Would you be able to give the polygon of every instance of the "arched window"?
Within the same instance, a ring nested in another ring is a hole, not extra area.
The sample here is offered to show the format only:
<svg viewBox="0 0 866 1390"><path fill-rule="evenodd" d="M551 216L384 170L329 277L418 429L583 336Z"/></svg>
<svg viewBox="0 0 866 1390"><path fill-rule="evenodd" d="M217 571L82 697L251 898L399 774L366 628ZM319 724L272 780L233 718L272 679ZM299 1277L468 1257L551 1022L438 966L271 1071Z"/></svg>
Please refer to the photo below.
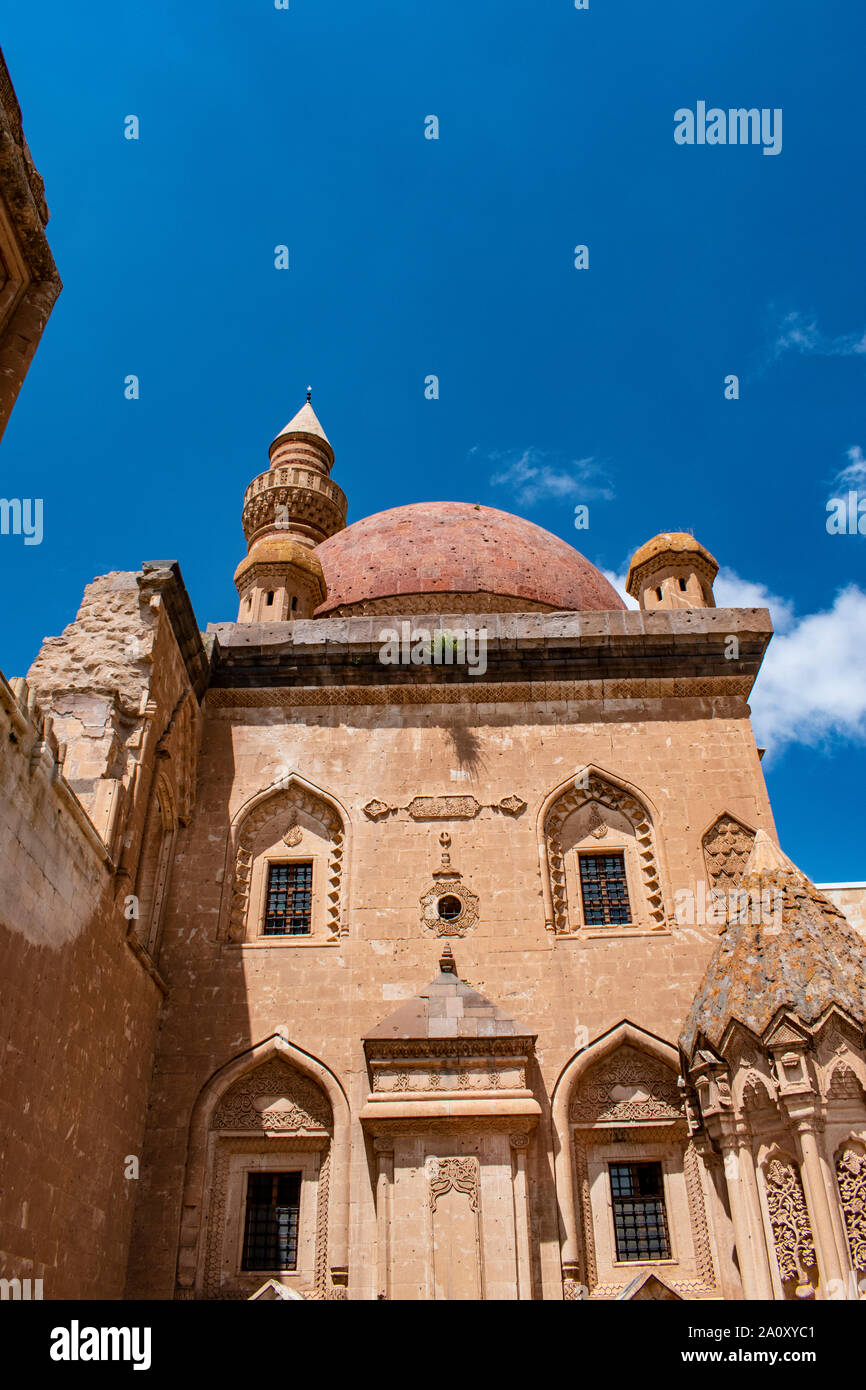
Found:
<svg viewBox="0 0 866 1390"><path fill-rule="evenodd" d="M237 820L231 831L223 901L221 934L234 942L248 945L321 944L338 940L344 930L343 890L345 837L343 820L332 802L294 776L288 782L259 797Z"/></svg>
<svg viewBox="0 0 866 1390"><path fill-rule="evenodd" d="M542 851L549 927L557 933L664 930L667 925L653 821L647 806L633 793L593 769L586 769L550 799L542 811Z"/></svg>
<svg viewBox="0 0 866 1390"><path fill-rule="evenodd" d="M138 941L155 963L158 959L165 905L169 889L177 828L173 797L168 782L160 776L149 808L139 865L136 894L139 914L135 928Z"/></svg>
<svg viewBox="0 0 866 1390"><path fill-rule="evenodd" d="M555 1172L564 1225L563 1269L565 1297L582 1284L591 1298L615 1298L639 1276L655 1269L668 1287L683 1297L717 1291L717 1280L708 1235L700 1162L692 1141L678 1085L677 1054L669 1046L625 1022L573 1058L559 1078L553 1095L553 1115L561 1146Z"/></svg>

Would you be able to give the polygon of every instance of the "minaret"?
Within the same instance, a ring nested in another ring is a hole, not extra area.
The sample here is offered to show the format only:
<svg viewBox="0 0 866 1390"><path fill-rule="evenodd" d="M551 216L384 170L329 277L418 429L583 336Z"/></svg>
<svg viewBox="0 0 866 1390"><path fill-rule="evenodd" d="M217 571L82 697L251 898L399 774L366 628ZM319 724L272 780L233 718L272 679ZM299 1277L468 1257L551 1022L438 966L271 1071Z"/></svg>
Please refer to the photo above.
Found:
<svg viewBox="0 0 866 1390"><path fill-rule="evenodd" d="M638 549L632 558L626 582L627 592L638 601L641 609L653 611L659 609L690 609L714 607L713 584L719 566L712 555L689 533L660 533Z"/></svg>
<svg viewBox="0 0 866 1390"><path fill-rule="evenodd" d="M254 479L245 492L242 521L249 552L233 576L240 598L238 622L284 621L310 617L327 596L324 575L314 547L346 526L347 497L329 477L335 454L311 405L310 387L304 405L275 438L269 448L270 468Z"/></svg>

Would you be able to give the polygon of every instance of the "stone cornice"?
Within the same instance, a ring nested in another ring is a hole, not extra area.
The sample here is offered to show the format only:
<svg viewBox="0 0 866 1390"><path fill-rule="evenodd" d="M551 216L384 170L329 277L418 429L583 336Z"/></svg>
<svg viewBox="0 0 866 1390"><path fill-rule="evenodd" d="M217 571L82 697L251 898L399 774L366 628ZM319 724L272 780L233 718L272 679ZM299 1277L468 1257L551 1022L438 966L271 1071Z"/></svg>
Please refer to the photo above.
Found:
<svg viewBox="0 0 866 1390"><path fill-rule="evenodd" d="M574 700L597 701L725 696L747 699L773 630L767 609L704 609L698 610L507 614L416 615L411 618L411 630L486 630L486 670L479 678L463 664L383 664L379 657L385 628L400 632L401 615L348 619L317 619L267 624L211 624L208 631L217 637L219 650L212 675L210 701L213 707L307 704L389 704ZM727 657L736 638L737 659Z"/></svg>
<svg viewBox="0 0 866 1390"><path fill-rule="evenodd" d="M198 627L193 608L177 561L153 562L143 562L141 573L136 577L143 596L159 595L168 617L193 690L198 701L201 701L208 686L214 653L207 650Z"/></svg>

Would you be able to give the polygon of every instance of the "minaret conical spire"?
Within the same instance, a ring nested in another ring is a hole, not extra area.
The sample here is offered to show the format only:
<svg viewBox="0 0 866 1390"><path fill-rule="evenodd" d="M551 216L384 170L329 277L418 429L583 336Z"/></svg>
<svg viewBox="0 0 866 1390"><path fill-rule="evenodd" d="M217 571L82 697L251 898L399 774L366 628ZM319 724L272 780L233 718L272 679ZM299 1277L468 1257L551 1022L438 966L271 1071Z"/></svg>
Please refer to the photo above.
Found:
<svg viewBox="0 0 866 1390"><path fill-rule="evenodd" d="M308 387L304 404L276 436L270 447L271 467L279 466L285 458L298 452L290 446L299 446L305 441L315 449L317 445L315 464L322 471L329 472L334 460L333 448L312 406L311 400L312 388ZM306 462L314 462L308 458Z"/></svg>

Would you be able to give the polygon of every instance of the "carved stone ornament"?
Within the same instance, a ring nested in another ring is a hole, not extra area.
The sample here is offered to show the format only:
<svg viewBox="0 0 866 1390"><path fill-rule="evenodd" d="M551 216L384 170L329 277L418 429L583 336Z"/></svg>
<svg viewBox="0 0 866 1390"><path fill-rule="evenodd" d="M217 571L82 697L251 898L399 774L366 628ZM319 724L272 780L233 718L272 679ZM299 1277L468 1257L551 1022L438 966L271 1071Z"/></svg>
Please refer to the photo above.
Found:
<svg viewBox="0 0 866 1390"><path fill-rule="evenodd" d="M658 862L652 825L646 809L634 796L598 775L590 774L584 785L578 780L563 791L548 811L545 823L545 843L553 916L552 929L557 935L570 933L566 881L565 855L561 837L565 823L573 813L580 810L589 802L621 814L630 824L635 837L642 884L650 925L659 929L665 928L665 914Z"/></svg>
<svg viewBox="0 0 866 1390"><path fill-rule="evenodd" d="M796 1278L803 1287L809 1283L806 1271L817 1264L810 1224L804 1196L798 1173L793 1163L778 1157L770 1160L764 1169L768 1208L780 1275L783 1283Z"/></svg>
<svg viewBox="0 0 866 1390"><path fill-rule="evenodd" d="M290 847L297 845L301 840L303 836L303 831L299 824L298 819L297 812L293 809L290 813L288 818L285 832L282 837L283 843Z"/></svg>
<svg viewBox="0 0 866 1390"><path fill-rule="evenodd" d="M290 1133L330 1131L332 1127L331 1109L326 1097L317 1085L295 1068L273 1058L237 1080L222 1097L214 1112L210 1127L216 1130L253 1131L276 1133Z"/></svg>
<svg viewBox="0 0 866 1390"><path fill-rule="evenodd" d="M724 814L718 818L705 834L702 843L707 872L711 887L725 889L738 885L747 863L755 840L755 833L729 814Z"/></svg>
<svg viewBox="0 0 866 1390"><path fill-rule="evenodd" d="M473 796L454 796L426 797L418 796L413 799L406 809L409 816L414 820L461 819L471 819L477 816L482 807Z"/></svg>
<svg viewBox="0 0 866 1390"><path fill-rule="evenodd" d="M439 1158L428 1170L429 1204L431 1211L436 1212L438 1199L453 1189L468 1196L470 1209L477 1213L479 1209L479 1196L480 1174L479 1162L476 1156Z"/></svg>
<svg viewBox="0 0 866 1390"><path fill-rule="evenodd" d="M658 1060L628 1047L621 1047L608 1059L601 1061L584 1076L576 1088L570 1111L572 1120L582 1124L605 1125L638 1121L680 1120L684 1116L682 1100L675 1073Z"/></svg>
<svg viewBox="0 0 866 1390"><path fill-rule="evenodd" d="M478 922L478 896L462 882L460 875L456 873L449 876L439 873L436 881L420 899L422 909L421 926L439 937L463 937ZM460 914L447 918L439 916L439 902L446 897L457 899L461 906Z"/></svg>
<svg viewBox="0 0 866 1390"><path fill-rule="evenodd" d="M842 1208L852 1263L858 1274L866 1274L866 1145L852 1140L845 1145L836 1162L836 1169Z"/></svg>
<svg viewBox="0 0 866 1390"><path fill-rule="evenodd" d="M363 812L370 820L379 821L402 810L414 821L474 819L481 811L487 809L515 817L520 815L526 808L526 801L514 793L497 802L483 805L470 795L454 796L417 796L405 807L401 808L374 798L363 807Z"/></svg>

